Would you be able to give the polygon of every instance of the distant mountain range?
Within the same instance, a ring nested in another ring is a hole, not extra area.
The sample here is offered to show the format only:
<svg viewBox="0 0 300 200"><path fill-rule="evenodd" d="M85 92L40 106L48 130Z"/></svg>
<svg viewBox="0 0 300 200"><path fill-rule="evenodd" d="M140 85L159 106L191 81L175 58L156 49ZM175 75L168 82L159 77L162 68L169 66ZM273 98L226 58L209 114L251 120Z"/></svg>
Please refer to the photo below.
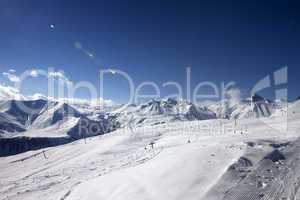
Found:
<svg viewBox="0 0 300 200"><path fill-rule="evenodd" d="M70 105L66 103L49 100L40 99L36 100L0 100L0 121L1 119L0 133L2 137L22 136L21 132L25 132L24 135L29 136L39 137L39 131L41 136L46 137L69 137L73 138L88 137L95 134L88 132L81 136L74 130L84 121L89 124L98 124L101 129L96 134L104 134L121 127L125 127L130 123L131 126L136 126L153 125L170 122L215 119L219 118L230 119L269 117L277 110L282 107L281 102L273 102L257 95L249 99L239 101L225 100L218 102L211 102L204 105L200 103L196 104L191 103L184 100L167 99L157 100L150 100L149 102L139 105L129 105L124 107L120 105L112 106L103 110L94 106L89 106L86 104L80 104ZM20 107L21 105L30 110L28 112ZM42 131L47 129L47 133Z"/></svg>
<svg viewBox="0 0 300 200"><path fill-rule="evenodd" d="M71 141L92 136L105 134L122 127L132 127L153 126L170 122L181 121L205 120L222 118L231 120L236 119L252 118L269 117L275 114L285 112L285 108L286 102L278 101L271 101L260 96L255 95L248 99L238 100L228 99L217 102L210 102L194 104L185 100L176 100L171 98L158 100L151 100L146 103L138 105L104 105L100 107L83 102L67 103L50 100L43 96L39 95L34 98L25 98L12 89L7 89L0 88L0 138L14 138L18 137L33 138L50 138L53 140L56 138L64 138ZM30 111L27 111L19 106L22 105ZM84 129L80 128L84 125Z"/></svg>

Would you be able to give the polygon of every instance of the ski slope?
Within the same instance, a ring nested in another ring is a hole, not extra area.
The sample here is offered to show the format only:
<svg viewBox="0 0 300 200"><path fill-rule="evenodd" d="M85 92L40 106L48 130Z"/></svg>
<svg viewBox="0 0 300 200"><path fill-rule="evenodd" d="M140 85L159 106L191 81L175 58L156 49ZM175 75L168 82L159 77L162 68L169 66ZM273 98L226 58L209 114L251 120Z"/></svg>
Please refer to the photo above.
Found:
<svg viewBox="0 0 300 200"><path fill-rule="evenodd" d="M279 199L296 197L298 193L298 172L300 164L297 154L299 150L297 138L299 137L300 123L299 107L296 103L291 108L287 119L279 115L266 119L249 119L239 120L236 125L235 120L216 119L201 121L176 122L147 127L119 129L109 134L76 141L68 144L35 151L31 151L12 156L0 158L0 199L56 199L80 200L101 199L109 200L128 199L237 199L278 199L270 194L277 194ZM275 172L277 163L264 159L274 151L276 147L284 155L285 161L278 160L282 172ZM248 166L239 161L244 156L250 161ZM269 182L264 182L267 175L271 177ZM279 146L287 141L291 145ZM234 163L238 170L232 171ZM285 121L289 122L286 128ZM284 180L279 183L275 180ZM225 127L229 129L224 132ZM154 144L152 149L150 143ZM210 126L210 131L206 128Z"/></svg>

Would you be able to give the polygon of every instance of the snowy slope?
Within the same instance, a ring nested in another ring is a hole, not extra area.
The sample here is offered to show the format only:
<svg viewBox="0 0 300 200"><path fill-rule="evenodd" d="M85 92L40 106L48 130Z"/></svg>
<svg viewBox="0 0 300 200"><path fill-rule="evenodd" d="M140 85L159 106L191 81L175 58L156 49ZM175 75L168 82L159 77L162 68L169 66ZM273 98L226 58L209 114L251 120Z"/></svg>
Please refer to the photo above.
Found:
<svg viewBox="0 0 300 200"><path fill-rule="evenodd" d="M258 119L250 119L240 120L237 129L247 128L247 132L243 134L235 134L232 130L224 134L220 129L220 124L229 126L235 123L231 120L212 120L185 122L175 122L165 126L156 126L148 129L138 128L134 133L125 129L120 129L110 134L88 139L86 141L80 140L70 144L45 149L45 156L41 150L28 152L0 159L1 192L0 199L66 199L70 200L101 199L134 199L189 199L248 199L246 195L258 200L263 195L279 194L280 199L285 198L291 198L295 194L298 178L299 161L295 157L298 153L298 141L300 126L300 114L290 115L288 132L280 132ZM275 124L284 123L279 117L272 119ZM275 174L276 166L280 167L280 173ZM214 128L211 132L202 126ZM154 148L148 145L154 141ZM274 180L286 180L278 183ZM284 145L288 140L291 145ZM282 160L281 153L285 157Z"/></svg>
<svg viewBox="0 0 300 200"><path fill-rule="evenodd" d="M18 133L19 132L23 132L25 131L25 127L17 121L14 117L9 115L9 114L4 113L0 113L0 137L2 136L13 135Z"/></svg>
<svg viewBox="0 0 300 200"><path fill-rule="evenodd" d="M229 119L235 119L268 117L275 118L284 114L284 108L275 108L275 112L269 108L274 104L262 98L256 97L256 100L248 101L224 101L223 103L211 104L208 106L200 105L196 105L183 100L178 101L173 99L153 100L141 105L128 105L125 109L117 105L110 108L90 106L82 102L77 102L75 107L65 103L41 99L37 100L24 100L20 101L16 100L4 101L0 101L0 110L3 115L0 129L2 137L28 137L21 140L23 144L19 146L13 145L15 141L11 141L12 146L6 148L1 155L6 155L12 153L20 152L24 146L24 151L36 148L27 138L50 138L48 143L55 144L61 144L61 138L68 138L72 140L108 133L121 127L128 128L132 131L139 127L157 126L171 123L172 122L191 121L215 119L216 117L227 118L223 116L230 116ZM19 107L20 103L28 108L32 109L35 111L25 112ZM35 144L40 148L44 146ZM58 137L59 141L53 140ZM278 125L272 125L273 128Z"/></svg>
<svg viewBox="0 0 300 200"><path fill-rule="evenodd" d="M2 104L2 105L6 105L1 109L6 111L3 112L16 118L18 122L26 126L28 126L38 117L42 110L44 110L47 106L48 102L44 100L29 100L31 101L24 100L20 101L18 100L12 100Z"/></svg>
<svg viewBox="0 0 300 200"><path fill-rule="evenodd" d="M67 104L63 103L56 102L50 107L45 107L34 121L31 127L33 129L43 128L54 125L60 121L67 121L65 120L69 117L73 117L77 118L81 116L81 114L76 110L72 107Z"/></svg>

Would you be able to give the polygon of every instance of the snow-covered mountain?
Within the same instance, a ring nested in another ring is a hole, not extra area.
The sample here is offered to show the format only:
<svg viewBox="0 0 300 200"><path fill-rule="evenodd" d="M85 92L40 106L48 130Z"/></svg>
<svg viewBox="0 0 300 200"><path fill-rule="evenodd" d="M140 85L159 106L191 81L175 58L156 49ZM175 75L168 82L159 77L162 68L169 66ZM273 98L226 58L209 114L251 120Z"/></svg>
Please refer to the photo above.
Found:
<svg viewBox="0 0 300 200"><path fill-rule="evenodd" d="M101 134L111 131L120 126L136 126L155 125L169 122L180 121L184 121L203 120L220 118L235 119L269 117L278 113L284 112L284 103L280 102L273 102L257 95L252 96L254 97L242 100L236 100L228 99L218 102L212 102L204 104L195 104L182 100L176 100L171 98L159 100L150 100L149 102L138 105L131 104L125 107L118 105L103 106L101 107L80 102L71 105L66 103L42 99L34 100L16 100L0 101L0 113L4 114L6 123L11 122L6 126L15 127L15 129L8 129L17 132L25 130L33 131L42 129L55 130L63 129L62 133L57 135L76 135L74 130L84 121L93 124L97 123L102 127ZM7 129L2 122L2 136ZM30 110L27 112L20 105ZM49 131L49 136L54 131ZM42 134L44 137L48 134Z"/></svg>
<svg viewBox="0 0 300 200"><path fill-rule="evenodd" d="M6 101L0 101L0 112L4 112L16 118L17 122L25 126L30 126L33 128L44 128L66 120L65 118L75 117L76 118L85 117L88 119L97 121L104 113L122 125L124 125L130 122L133 125L152 125L174 121L183 121L202 120L220 118L235 119L268 117L275 113L279 110L283 110L285 104L282 102L274 102L254 94L251 98L239 100L227 99L217 102L193 104L184 100L176 100L171 98L159 100L150 100L149 102L139 105L130 104L125 107L118 105L100 106L89 104L86 102L76 102L71 104L42 99L21 101L14 100ZM16 104L23 102L25 106L31 109L34 109L34 113L23 112Z"/></svg>
<svg viewBox="0 0 300 200"><path fill-rule="evenodd" d="M139 105L133 105L133 104L117 109L109 114L116 116L122 125L129 123L134 126L149 125L154 125L168 122L177 121L187 121L198 120L215 119L216 117L215 113L210 110L204 106L197 106L184 100L177 100L169 98L168 99L158 100L150 100L149 102Z"/></svg>
<svg viewBox="0 0 300 200"><path fill-rule="evenodd" d="M208 104L194 104L184 100L176 100L171 98L158 100L150 100L149 102L138 105L131 104L126 106L118 105L100 106L92 105L82 102L78 102L71 104L44 99L30 100L0 100L0 133L1 137L19 137L23 136L31 138L67 138L71 140L78 139L108 133L122 127L127 127L131 129L135 127L152 126L174 122L187 121L195 121L221 118L231 120L235 119L264 118L280 116L287 112L283 102L273 102L257 95L248 99L238 100L227 99L219 102L211 102Z"/></svg>
<svg viewBox="0 0 300 200"><path fill-rule="evenodd" d="M33 131L35 137L52 137L53 135L63 137L69 136L79 138L78 134L74 130L84 121L85 125L93 124L93 126L99 125L100 128L96 134L102 134L114 129L115 123L110 124L110 118L105 118L90 119L85 113L81 113L71 106L65 103L51 101L39 99L40 100L16 100L0 101L1 127L2 136L5 136L5 132L14 132L14 135L25 136L32 136ZM90 136L88 132L86 132L84 137ZM17 133L26 131L24 133ZM42 130L48 130L46 131L40 131ZM39 132L44 132L40 134Z"/></svg>
<svg viewBox="0 0 300 200"><path fill-rule="evenodd" d="M0 158L0 164L1 194L0 199L49 199L82 200L107 199L122 200L126 197L142 200L153 199L166 199L170 200L181 199L194 200L203 199L207 200L232 199L299 199L299 180L300 164L299 155L300 105L299 101L289 104L288 128L281 131L272 127L257 118L239 120L235 131L230 129L222 130L219 126L232 127L235 121L222 119L184 122L177 121L159 129L155 125L145 130L141 127L136 130L145 132L132 138L132 133L128 130L119 129L112 134L107 134L100 138L89 138L86 142L80 141L41 150L38 149L15 155ZM270 118L270 123L285 127L286 121L282 117ZM201 125L208 125L214 129L210 133ZM31 137L31 144L44 142ZM7 148L7 143L0 141L0 149ZM132 105L132 109L139 107ZM15 141L14 146L19 143Z"/></svg>
<svg viewBox="0 0 300 200"><path fill-rule="evenodd" d="M236 116L240 117L236 125L233 120L222 119L204 120L217 115L207 107L218 107L220 102L196 105L183 101L176 101L172 99L154 100L141 105L129 105L125 109L119 106L110 111L102 112L81 112L68 104L57 102L30 101L25 104L36 109L37 117L28 117L14 106L20 101L1 101L0 106L0 123L6 127L1 129L4 136L11 127L20 134L31 138L16 137L10 138L0 138L0 156L5 156L0 158L0 199L62 199L71 200L116 199L123 200L125 196L134 199L179 199L183 197L190 200L199 199L256 199L299 199L300 195L298 188L300 167L299 158L300 100L288 104L288 121L276 114L284 111L286 102L278 101L272 102L258 96L240 101L225 101L229 106L220 113L230 114L230 119ZM137 134L133 137L132 132L127 129L118 129L111 134L106 134L99 138L92 137L86 140L68 143L82 137L78 131L80 123L102 124L99 129L104 132L112 131L111 126L121 123L135 126L166 122L170 120L169 126L151 126L147 129L137 126ZM259 119L260 115L265 118L270 115L267 121ZM59 136L66 135L62 138L48 138L55 135ZM274 128L274 125L282 127L282 129ZM221 125L230 129L221 129ZM67 141L67 136L74 138ZM284 128L287 122L289 128ZM208 126L212 129L202 128Z"/></svg>
<svg viewBox="0 0 300 200"><path fill-rule="evenodd" d="M33 123L32 126L34 128L45 128L54 125L59 122L61 121L63 122L67 120L67 118L76 117L74 118L79 118L81 115L81 113L80 113L72 107L67 104L63 103L55 102L54 104L49 107L45 107L44 110L41 111L39 115Z"/></svg>
<svg viewBox="0 0 300 200"><path fill-rule="evenodd" d="M207 106L208 108L214 112L215 112L218 118L234 119L253 118L269 117L278 109L280 104L273 102L258 95L255 95L250 98L240 100L238 99L226 99L219 102L214 102L216 103L210 102Z"/></svg>
<svg viewBox="0 0 300 200"><path fill-rule="evenodd" d="M20 153L25 151L59 145L74 141L75 140L92 136L101 135L112 131L119 127L119 125L114 116L110 116L104 113L94 113L91 117L88 113L80 112L72 106L66 103L52 101L48 100L41 99L37 100L4 100L0 101L0 156L9 155Z"/></svg>
<svg viewBox="0 0 300 200"><path fill-rule="evenodd" d="M31 101L24 100L26 101L20 100L11 100L9 101L3 102L2 105L4 105L1 110L10 115L16 118L16 120L20 123L25 126L28 126L33 123L33 122L47 106L48 102L44 100L29 100Z"/></svg>
<svg viewBox="0 0 300 200"><path fill-rule="evenodd" d="M16 118L13 117L5 113L0 113L0 137L5 135L4 134L4 133L8 134L12 134L16 132L24 132L25 130L24 126L21 124L17 122Z"/></svg>

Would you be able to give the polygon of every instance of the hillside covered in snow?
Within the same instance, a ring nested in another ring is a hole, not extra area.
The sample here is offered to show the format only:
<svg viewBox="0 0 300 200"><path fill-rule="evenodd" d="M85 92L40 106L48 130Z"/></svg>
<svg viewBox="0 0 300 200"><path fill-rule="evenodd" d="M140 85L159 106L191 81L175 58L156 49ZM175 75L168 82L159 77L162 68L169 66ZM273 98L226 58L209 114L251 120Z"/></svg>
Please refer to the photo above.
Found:
<svg viewBox="0 0 300 200"><path fill-rule="evenodd" d="M201 103L196 104L183 100L168 99L154 100L154 99L139 105L120 105L112 104L99 106L85 102L71 102L56 101L45 97L41 99L27 98L15 99L13 91L1 90L3 94L9 93L13 99L5 100L7 98L0 100L0 149L2 149L0 155L8 155L40 148L59 145L88 137L106 134L120 128L126 128L133 129L139 127L149 127L177 122L197 121L219 119L235 120L262 118L272 118L272 116L281 116L286 115L288 103L280 102L273 102L257 95L247 99L238 100L227 99L207 104ZM37 143L44 143L42 145Z"/></svg>
<svg viewBox="0 0 300 200"><path fill-rule="evenodd" d="M142 112L142 116L161 117L170 121L153 125L151 120L147 126L135 126L135 128L124 125L107 134L56 146L29 151L0 159L0 199L64 199L68 200L121 199L185 199L189 200L208 199L298 199L300 195L299 187L300 181L299 173L300 167L299 153L300 105L299 100L289 104L288 110L273 112L263 120L257 117L247 117L236 120L227 117L217 119L211 110L203 109L190 115L190 104L182 104L188 106L181 110L182 103L164 101L152 101L146 104L131 107L121 111L119 106L114 112L109 113L110 117L115 116L114 120L119 120L123 112L131 113ZM66 116L64 112L69 106L63 104L55 103L49 105L51 109L43 110L45 101L39 101L39 103L27 103L37 108L39 115L29 117L15 110L12 103L3 105L2 112L8 121L13 120L15 126L22 128L18 134L28 134L36 131L34 138L38 136L39 130L47 130L48 134L60 125L66 127L65 123L71 125L66 130L75 125L80 118L89 117L71 108L70 120L76 118L72 123L64 120ZM195 118L203 113L209 117L202 120ZM195 120L189 120L186 116L193 116ZM255 107L248 106L255 112ZM180 115L180 120L174 120ZM263 105L270 103L263 101Z"/></svg>
<svg viewBox="0 0 300 200"><path fill-rule="evenodd" d="M244 99L226 99L221 101L192 103L184 100L166 99L154 99L139 105L124 105L108 104L104 106L91 105L85 102L69 102L57 101L45 97L41 98L16 97L12 91L6 91L6 97L0 99L0 200L13 199L62 199L67 200L122 199L185 199L189 200L204 199L295 199L300 198L299 186L300 182L299 172L300 168L299 154L300 108L300 101L291 102L271 101L257 95Z"/></svg>

